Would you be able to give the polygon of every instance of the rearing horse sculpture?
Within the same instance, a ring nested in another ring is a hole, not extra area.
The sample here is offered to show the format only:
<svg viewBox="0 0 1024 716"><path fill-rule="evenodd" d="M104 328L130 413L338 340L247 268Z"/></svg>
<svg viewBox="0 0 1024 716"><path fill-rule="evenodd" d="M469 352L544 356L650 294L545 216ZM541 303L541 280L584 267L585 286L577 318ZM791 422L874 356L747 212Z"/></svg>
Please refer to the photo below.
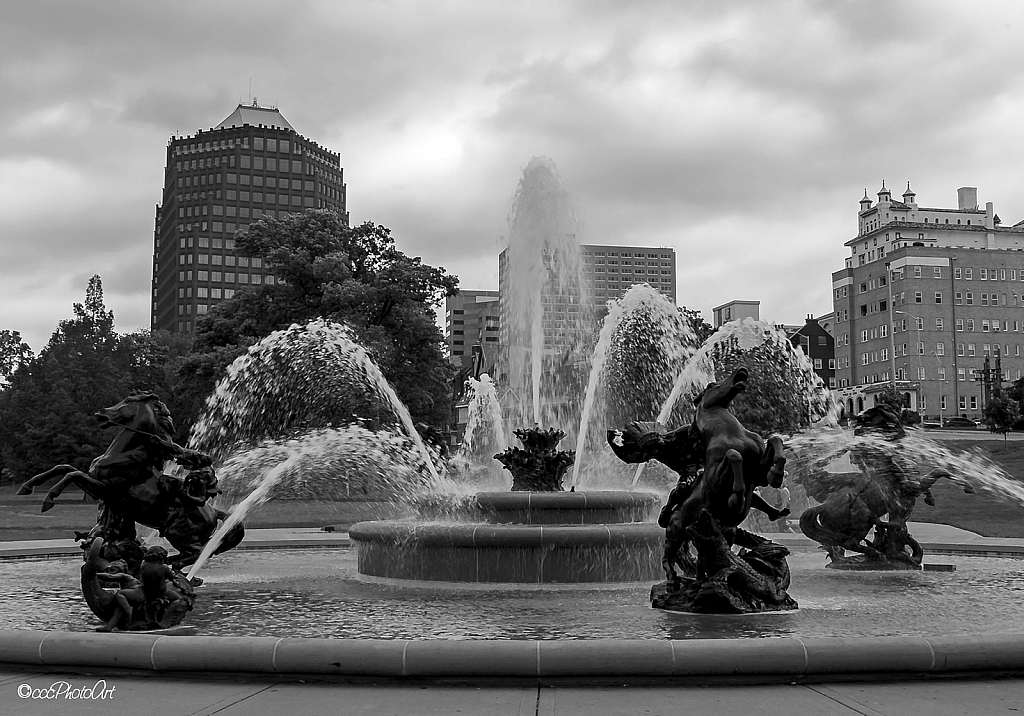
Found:
<svg viewBox="0 0 1024 716"><path fill-rule="evenodd" d="M736 537L736 528L746 517L755 498L754 488L761 486L781 487L785 475L782 439L774 435L765 441L757 434L744 428L728 408L733 399L746 389L749 373L741 366L729 377L708 385L695 402L697 409L694 423L706 445L705 471L679 509L673 513L667 528L663 565L669 584L679 584L674 565L690 542L689 527L695 524L702 510L707 510L717 523L727 541L732 544Z"/></svg>
<svg viewBox="0 0 1024 716"><path fill-rule="evenodd" d="M102 533L110 541L111 536L134 539L134 522L154 528L180 553L170 564L178 570L196 559L226 513L207 504L208 497L216 494L216 483L209 456L181 447L173 442L174 427L169 411L154 393L131 394L116 405L98 411L95 415L105 427L119 427L119 431L104 454L93 460L87 474L69 465L59 465L26 481L17 494L30 494L34 488L57 476L62 479L48 491L42 505L43 513L53 508L57 497L72 483L103 504L101 520L90 536ZM192 471L184 481L162 473L169 459ZM224 540L217 553L236 547L245 533L240 523Z"/></svg>
<svg viewBox="0 0 1024 716"><path fill-rule="evenodd" d="M822 467L846 452L826 456L811 463L801 481L809 496L823 503L804 510L800 520L802 534L822 544L832 567L868 569L920 568L924 551L907 530L907 523L918 498L923 496L926 505L935 506L931 488L939 478L946 478L958 485L968 494L976 492L972 484L941 467L921 476L917 464L900 454L899 443L906 435L897 413L882 406L874 406L856 418L855 437L873 436L877 439L849 449L850 459L861 473L832 476ZM846 551L860 553L863 557L845 558ZM876 532L871 542L866 539L873 527Z"/></svg>

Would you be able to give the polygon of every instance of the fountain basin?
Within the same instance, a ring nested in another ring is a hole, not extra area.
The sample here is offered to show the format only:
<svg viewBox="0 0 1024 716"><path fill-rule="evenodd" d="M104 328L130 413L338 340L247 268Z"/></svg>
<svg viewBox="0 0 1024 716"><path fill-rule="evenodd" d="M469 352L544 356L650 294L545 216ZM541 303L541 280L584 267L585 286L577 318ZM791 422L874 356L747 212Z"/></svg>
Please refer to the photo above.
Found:
<svg viewBox="0 0 1024 716"><path fill-rule="evenodd" d="M383 521L357 523L350 528L349 536L358 546L358 571L364 575L406 580L482 583L564 583L632 582L659 578L663 531L655 524L647 522L660 503L658 494L622 491L561 492L518 492L481 492L454 512L457 517L475 521L434 523ZM444 501L418 504L420 515L427 518L440 514Z"/></svg>
<svg viewBox="0 0 1024 716"><path fill-rule="evenodd" d="M358 523L350 528L349 537L358 545L358 572L364 575L409 580L479 583L583 583L648 581L660 579L663 530L655 524L505 525L379 521Z"/></svg>

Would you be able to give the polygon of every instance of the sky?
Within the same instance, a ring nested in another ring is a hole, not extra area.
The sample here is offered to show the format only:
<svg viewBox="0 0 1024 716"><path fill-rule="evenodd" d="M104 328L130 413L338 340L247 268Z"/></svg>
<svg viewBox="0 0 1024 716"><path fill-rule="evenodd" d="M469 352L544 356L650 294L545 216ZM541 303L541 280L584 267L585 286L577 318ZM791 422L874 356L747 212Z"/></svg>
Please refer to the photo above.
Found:
<svg viewBox="0 0 1024 716"><path fill-rule="evenodd" d="M789 324L831 311L831 273L842 268L864 190L873 198L884 180L898 197L910 182L921 206L955 208L957 187L976 186L981 204L992 201L1005 226L1024 218L1024 2L747 0L526 2L373 0L172 2L9 0L0 13L0 329L17 330L37 352L84 294L89 277L99 273L119 331L148 328L155 207L161 198L166 144L171 136L213 127L253 96L263 106L277 106L299 133L342 155L351 222L371 221L390 227L400 249L459 276L463 289L497 289L497 262L517 181L533 155L553 158L580 209L582 243L669 246L677 251L677 302L711 317L711 308L734 299L760 301L761 318Z"/></svg>

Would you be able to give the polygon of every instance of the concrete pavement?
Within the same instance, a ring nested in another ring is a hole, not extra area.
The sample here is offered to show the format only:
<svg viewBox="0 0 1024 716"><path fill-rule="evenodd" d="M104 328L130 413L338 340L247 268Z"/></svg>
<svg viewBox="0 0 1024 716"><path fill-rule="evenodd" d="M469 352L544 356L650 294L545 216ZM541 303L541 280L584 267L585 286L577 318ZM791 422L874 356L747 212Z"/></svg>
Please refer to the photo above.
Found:
<svg viewBox="0 0 1024 716"><path fill-rule="evenodd" d="M487 685L456 686L390 683L386 684L305 683L153 678L97 673L89 674L33 673L0 671L0 713L11 716L31 715L76 716L154 713L160 716L279 716L317 716L328 714L388 716L447 715L543 716L666 715L670 714L786 716L802 715L841 716L932 716L1013 714L1024 711L1024 679L933 680L891 683L832 683L737 686L642 686L548 687Z"/></svg>

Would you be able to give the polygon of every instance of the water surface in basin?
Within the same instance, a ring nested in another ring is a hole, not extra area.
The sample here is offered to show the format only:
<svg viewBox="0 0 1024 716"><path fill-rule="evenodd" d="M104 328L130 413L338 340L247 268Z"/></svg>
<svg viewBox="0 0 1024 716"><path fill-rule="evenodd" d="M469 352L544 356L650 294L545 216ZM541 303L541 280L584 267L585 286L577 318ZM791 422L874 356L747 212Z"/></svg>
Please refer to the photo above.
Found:
<svg viewBox="0 0 1024 716"><path fill-rule="evenodd" d="M321 549L234 552L218 557L204 568L195 611L184 622L204 635L292 636L354 638L532 639L643 638L723 638L781 636L917 636L995 634L1024 631L1024 561L1008 559L926 555L926 562L956 564L956 572L841 572L823 569L824 557L820 552L796 552L789 558L794 580L790 592L801 606L799 612L761 615L710 616L667 613L649 608L649 584L530 588L519 585L480 587L420 583L413 585L367 581L356 573L356 550ZM7 561L0 564L0 628L86 631L99 625L80 596L77 559Z"/></svg>

